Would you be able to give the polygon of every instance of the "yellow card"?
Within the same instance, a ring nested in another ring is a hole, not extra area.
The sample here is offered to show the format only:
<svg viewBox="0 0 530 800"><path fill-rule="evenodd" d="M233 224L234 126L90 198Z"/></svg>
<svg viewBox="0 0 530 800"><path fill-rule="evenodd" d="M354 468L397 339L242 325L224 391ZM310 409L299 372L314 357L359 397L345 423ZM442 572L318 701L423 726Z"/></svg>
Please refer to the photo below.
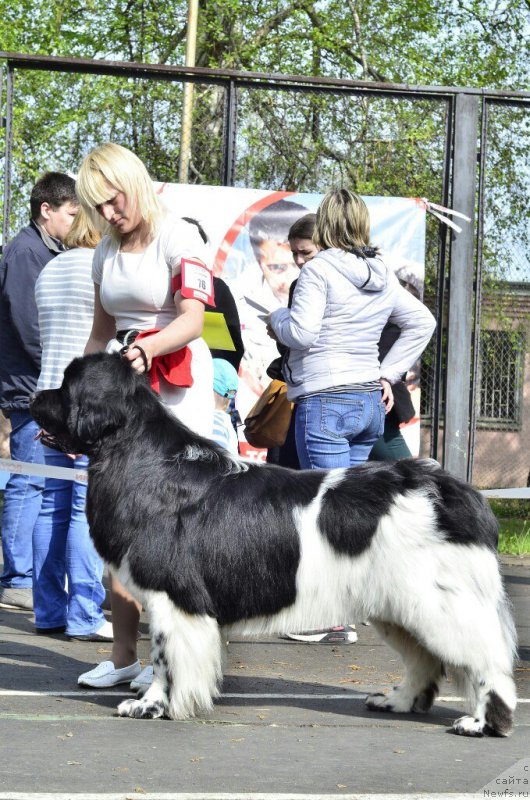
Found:
<svg viewBox="0 0 530 800"><path fill-rule="evenodd" d="M223 314L214 312L205 311L204 318L204 324L202 336L209 348L222 350L235 351L235 347Z"/></svg>

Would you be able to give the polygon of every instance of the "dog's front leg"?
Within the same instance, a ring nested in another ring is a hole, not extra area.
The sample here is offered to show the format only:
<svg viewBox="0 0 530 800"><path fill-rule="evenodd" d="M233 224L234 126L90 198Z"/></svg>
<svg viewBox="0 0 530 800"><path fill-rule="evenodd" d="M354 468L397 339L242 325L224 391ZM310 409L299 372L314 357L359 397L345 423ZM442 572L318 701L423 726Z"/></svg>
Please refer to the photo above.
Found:
<svg viewBox="0 0 530 800"><path fill-rule="evenodd" d="M185 719L193 716L197 713L211 710L221 678L221 640L219 627L215 619L204 615L187 614L180 609L163 593L153 593L148 599L146 605L149 614L154 675L153 683L141 698L124 701L118 708L119 715L137 718L153 718L165 716L175 719Z"/></svg>

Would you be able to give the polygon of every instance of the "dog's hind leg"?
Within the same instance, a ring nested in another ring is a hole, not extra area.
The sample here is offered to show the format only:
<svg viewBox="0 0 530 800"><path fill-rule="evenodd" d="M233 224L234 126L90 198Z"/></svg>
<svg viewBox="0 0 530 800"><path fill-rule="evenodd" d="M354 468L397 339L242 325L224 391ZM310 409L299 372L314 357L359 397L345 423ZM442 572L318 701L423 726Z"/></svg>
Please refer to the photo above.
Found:
<svg viewBox="0 0 530 800"><path fill-rule="evenodd" d="M214 698L218 695L221 676L221 641L219 627L215 619L204 615L187 614L180 609L164 594L153 593L146 603L149 614L154 677L153 682L144 695L139 699L123 701L118 708L119 715L140 718L152 718L166 716L175 719L183 719L195 716L196 712L207 712L211 710Z"/></svg>
<svg viewBox="0 0 530 800"><path fill-rule="evenodd" d="M481 677L467 673L462 681L472 702L472 714L462 716L455 721L452 727L455 734L478 737L486 735L505 737L512 733L514 712L516 704L516 692L512 676L499 673ZM459 678L457 669L454 674Z"/></svg>
<svg viewBox="0 0 530 800"><path fill-rule="evenodd" d="M476 736L492 735L508 736L513 726L513 716L516 705L516 692L512 675L515 644L515 630L494 557L486 555L472 573L473 560L468 575L462 566L453 583L440 594L433 593L413 617L411 633L400 632L396 638L396 627L382 628L383 635L390 635L389 644L400 651L409 669L409 673L402 685L385 697L368 698L369 707L396 711L413 710L412 695L423 689L429 697L429 681L437 682L436 674L429 676L428 661L423 676L423 688L420 679L422 670L421 663L426 652L435 672L437 663L445 667L465 689L469 701L470 713L453 722L453 731L459 735Z"/></svg>
<svg viewBox="0 0 530 800"><path fill-rule="evenodd" d="M455 678L462 684L470 703L471 714L457 719L453 724L453 731L458 735L479 736L489 735L507 737L513 729L513 719L517 701L515 684L512 675L516 636L514 624L504 593L502 593L498 602L496 613L492 614L486 631L482 632L478 629L475 636L469 639L469 663L454 669Z"/></svg>
<svg viewBox="0 0 530 800"><path fill-rule="evenodd" d="M443 666L441 660L430 653L408 632L398 625L371 620L374 626L389 645L400 654L405 664L406 672L403 682L395 687L387 694L380 693L369 695L366 700L367 707L371 710L378 711L426 713L432 705L439 691L439 683L443 673Z"/></svg>

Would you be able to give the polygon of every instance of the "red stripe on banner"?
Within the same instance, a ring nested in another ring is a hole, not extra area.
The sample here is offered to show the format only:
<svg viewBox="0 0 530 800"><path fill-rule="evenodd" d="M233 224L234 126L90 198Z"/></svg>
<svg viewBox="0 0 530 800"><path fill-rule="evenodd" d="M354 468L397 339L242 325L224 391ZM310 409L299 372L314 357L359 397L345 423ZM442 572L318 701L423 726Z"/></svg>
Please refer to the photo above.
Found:
<svg viewBox="0 0 530 800"><path fill-rule="evenodd" d="M214 261L214 273L217 277L222 275L224 265L229 251L241 231L253 216L264 208L278 201L297 193L288 191L276 191L261 198L242 212L229 229L217 251Z"/></svg>

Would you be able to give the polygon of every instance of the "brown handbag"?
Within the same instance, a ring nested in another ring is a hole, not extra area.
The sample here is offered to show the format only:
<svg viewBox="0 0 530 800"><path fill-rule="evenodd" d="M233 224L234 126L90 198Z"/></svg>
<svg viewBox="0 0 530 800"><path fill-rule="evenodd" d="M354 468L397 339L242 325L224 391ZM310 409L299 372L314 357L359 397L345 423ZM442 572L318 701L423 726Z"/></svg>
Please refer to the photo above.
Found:
<svg viewBox="0 0 530 800"><path fill-rule="evenodd" d="M247 441L251 446L259 448L270 448L282 445L285 441L289 427L292 413L293 403L287 400L286 385L283 381L273 379L252 408L244 421L244 434Z"/></svg>

